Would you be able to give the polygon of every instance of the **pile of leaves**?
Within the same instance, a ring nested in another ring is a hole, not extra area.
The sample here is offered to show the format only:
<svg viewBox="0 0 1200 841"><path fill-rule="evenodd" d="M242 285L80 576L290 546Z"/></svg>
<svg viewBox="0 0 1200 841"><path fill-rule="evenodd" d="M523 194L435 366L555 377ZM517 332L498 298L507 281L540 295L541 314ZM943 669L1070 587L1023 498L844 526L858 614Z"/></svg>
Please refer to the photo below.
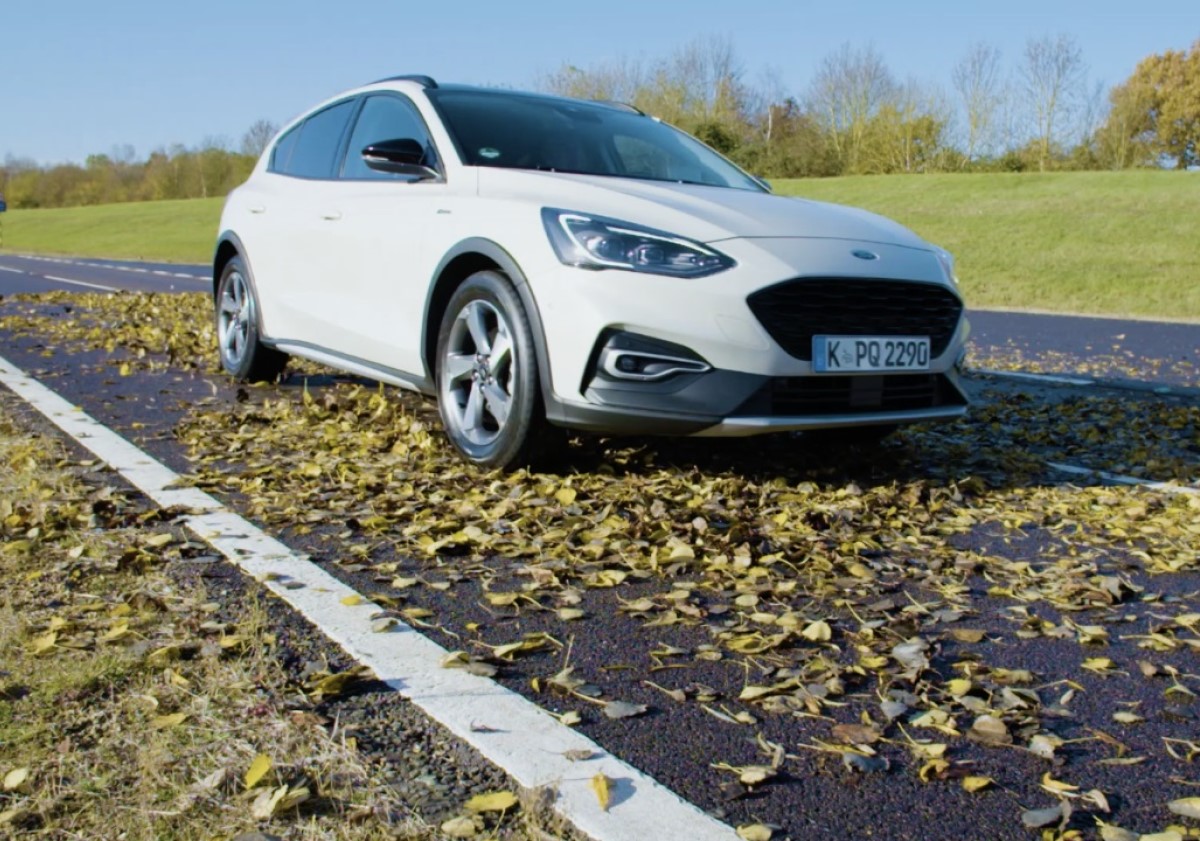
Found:
<svg viewBox="0 0 1200 841"><path fill-rule="evenodd" d="M696 628L706 639L690 647L659 642L649 660L672 669L724 660L743 663L744 682L731 698L709 688L647 681L678 703L694 703L722 719L753 727L766 715L828 722L826 734L797 745L762 742L763 762L717 764L749 789L767 784L789 763L801 775L807 752L834 753L853 771L871 773L907 765L921 780L951 782L973 792L1001 784L972 770L967 744L1016 750L1045 759L1047 770L1035 788L1058 803L1025 819L1066 832L1087 811L1103 821L1111 808L1104 790L1082 785L1092 762L1118 766L1145 762L1151 753L1186 767L1200 749L1188 727L1162 742L1137 730L1143 720L1168 721L1199 692L1200 615L1192 598L1200 568L1200 497L1133 488L1052 484L1031 444L1056 438L1053 424L1072 422L1070 412L1034 410L1024 428L990 417L942 430L913 430L880 454L849 454L833 463L804 455L796 439L733 445L581 441L571 452L576 468L561 474L483 473L463 464L441 437L431 406L389 391L346 384L193 413L179 431L197 466L195 482L218 492L237 494L254 516L293 535L325 543L323 557L377 582L372 597L417 622L436 627L438 594L475 586L491 614L550 618L562 628L512 641L481 624L476 646L491 653L463 660L491 673L513 658L560 649L562 638L585 636L593 593L615 593L619 615L648 628ZM535 683L535 688L600 704L609 719L641 714L646 707L607 698L599 676L581 676L568 667ZM1113 705L1104 718L1128 733L1061 736L1075 697L1087 691ZM1010 649L1028 641L1070 642L1079 653L1043 674L1013 664ZM1117 635L1134 639L1141 659L1116 662L1103 651ZM1049 543L1029 557L1011 544L1033 533ZM1184 575L1189 587L1157 587L1162 575ZM1100 682L1127 681L1128 704ZM921 463L940 455L954 465L948 470ZM1175 419L1194 428L1194 409ZM1081 741L1107 750L1081 753Z"/></svg>

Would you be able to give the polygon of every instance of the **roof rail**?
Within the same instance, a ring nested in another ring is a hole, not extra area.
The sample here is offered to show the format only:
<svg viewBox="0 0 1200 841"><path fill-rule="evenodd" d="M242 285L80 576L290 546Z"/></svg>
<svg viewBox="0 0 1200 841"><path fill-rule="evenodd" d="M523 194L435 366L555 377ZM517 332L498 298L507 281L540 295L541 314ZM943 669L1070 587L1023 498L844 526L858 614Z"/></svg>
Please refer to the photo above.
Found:
<svg viewBox="0 0 1200 841"><path fill-rule="evenodd" d="M413 74L406 74L402 75L393 76L378 80L371 84L394 81L411 81L416 82L427 88L435 89L438 88L437 82L431 77L427 75Z"/></svg>
<svg viewBox="0 0 1200 841"><path fill-rule="evenodd" d="M629 103L612 100L595 100L596 102L625 111L635 113L644 117L646 113Z"/></svg>

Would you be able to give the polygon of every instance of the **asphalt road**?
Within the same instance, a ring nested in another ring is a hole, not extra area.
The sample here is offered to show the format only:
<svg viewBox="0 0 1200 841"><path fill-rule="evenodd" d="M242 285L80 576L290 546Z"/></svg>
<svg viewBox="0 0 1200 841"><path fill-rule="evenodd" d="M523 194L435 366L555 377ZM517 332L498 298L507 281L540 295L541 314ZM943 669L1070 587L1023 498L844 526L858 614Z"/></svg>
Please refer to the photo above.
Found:
<svg viewBox="0 0 1200 841"><path fill-rule="evenodd" d="M0 296L24 293L38 293L58 290L75 291L110 291L123 290L157 292L201 291L210 287L211 268L205 266L79 258L66 258L0 254Z"/></svg>
<svg viewBox="0 0 1200 841"><path fill-rule="evenodd" d="M1021 822L1022 811L1057 803L1038 782L1046 775L1106 792L1116 823L1152 833L1170 822L1162 802L1194 793L1196 769L1163 753L1163 739L1193 739L1200 728L1197 704L1184 695L1163 698L1163 686L1142 679L1134 662L1146 659L1177 671L1183 684L1200 694L1196 651L1149 651L1139 644L1159 616L1200 608L1200 571L1153 576L1119 545L1101 549L1054 518L1006 525L1002 511L952 539L963 554L985 555L1050 574L1056 558L1082 557L1133 587L1099 619L1057 610L1018 591L997 594L987 575L969 579L970 625L995 641L991 655L1006 669L1032 672L1038 699L1013 694L1011 704L1035 704L1046 728L1071 746L1050 762L1022 749L1001 749L955 738L954 766L996 781L990 791L971 795L953 779L927 783L908 762L900 736L884 750L889 767L846 765L840 754L810 750L828 739L831 723L854 724L864 712L879 720L879 700L850 686L846 707L817 705L819 716L765 715L753 708L754 726L739 724L711 712L746 710L736 699L744 684L781 679L744 671L739 661L686 660L687 668L665 670L650 652L665 646L691 653L711 644L720 622L649 627L626 604L655 591L651 585L581 591L579 607L591 617L574 636L569 659L577 674L602 685L606 696L647 705L647 715L608 721L584 703L531 688L563 665L557 653L536 654L505 666L498 679L557 712L577 709L588 736L731 824L761 821L780 827L776 839L1020 839L1034 836ZM1105 481L1062 474L1050 465L1064 463L1130 472L1148 479L1200 479L1200 434L1195 431L1198 397L1119 389L1066 387L971 376L977 427L1022 426L1007 438L989 439L989 454L981 454L969 426L934 429L876 455L833 452L802 454L784 443L655 444L657 461L697 475L739 470L764 482L778 470L787 483L858 489L920 480L932 488L949 487L973 475L1014 497L1094 489ZM298 399L302 387L319 395L320 387L295 378L248 395L223 378L172 368L117 376L106 353L62 348L48 338L0 333L3 355L179 471L196 469L176 435L177 424L200 406L234 411L249 400ZM979 312L972 316L979 358L1063 365L1075 359L1092 375L1195 386L1188 367L1200 351L1200 326ZM205 289L202 267L162 267L104 261L48 262L0 254L0 293L88 287L67 282L135 289ZM431 611L438 623L431 635L453 649L486 628L495 644L540 631L563 633L551 614L490 609L480 580L451 580L452 587L405 590L406 605ZM397 564L404 574L447 576L440 562L435 570L342 522L331 531L275 528L277 535L365 593L382 588L377 574L340 563L358 545L377 563ZM934 597L915 583L848 602L851 610L881 616L911 613L914 634L955 619L924 615L920 602ZM789 751L784 773L763 786L744 787L712 764L751 765L765 762L757 735ZM1114 628L1104 646L1082 654L1075 634L1042 635L1045 624L1061 629L1096 621ZM976 654L948 642L929 654L943 678L972 671ZM491 558L487 592L521 589L523 562ZM1141 764L1106 764L1113 752L1094 732L1118 733ZM1092 652L1113 659L1124 670L1100 678L1078 666ZM1114 725L1113 711L1133 709L1146 721L1135 729ZM689 703L678 703L643 682L648 676L663 687L687 689ZM1178 419L1185 429L1166 436L1162 417ZM920 559L872 558L884 564L918 563ZM1068 702L1066 680L1082 687ZM1023 460L1009 462L1006 451L1020 449ZM947 737L913 727L915 737ZM818 599L815 616L835 609ZM838 632L855 624L839 613ZM710 694L709 711L692 699ZM972 719L959 712L962 731Z"/></svg>

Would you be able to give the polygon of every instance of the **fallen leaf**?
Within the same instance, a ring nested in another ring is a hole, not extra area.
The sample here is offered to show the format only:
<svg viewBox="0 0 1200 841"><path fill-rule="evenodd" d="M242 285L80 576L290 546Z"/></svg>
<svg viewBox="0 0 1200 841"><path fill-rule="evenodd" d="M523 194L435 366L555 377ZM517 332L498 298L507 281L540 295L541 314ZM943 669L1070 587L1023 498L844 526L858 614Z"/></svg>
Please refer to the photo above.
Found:
<svg viewBox="0 0 1200 841"><path fill-rule="evenodd" d="M443 822L440 826L441 832L448 837L458 839L471 838L475 836L478 830L477 826L471 818L464 816L459 816Z"/></svg>
<svg viewBox="0 0 1200 841"><path fill-rule="evenodd" d="M590 784L596 796L602 810L607 812L609 808L611 797L610 779L603 774L598 772L591 779Z"/></svg>
<svg viewBox="0 0 1200 841"><path fill-rule="evenodd" d="M498 791L475 795L464 804L469 811L481 813L492 812L505 812L515 806L518 802L518 798L511 791Z"/></svg>
<svg viewBox="0 0 1200 841"><path fill-rule="evenodd" d="M1042 828L1061 821L1063 817L1062 804L1051 807L1040 809L1024 811L1021 816L1023 825L1029 828Z"/></svg>
<svg viewBox="0 0 1200 841"><path fill-rule="evenodd" d="M15 791L25 784L30 776L30 769L23 767L19 767L8 772L3 779L3 789L6 791Z"/></svg>
<svg viewBox="0 0 1200 841"><path fill-rule="evenodd" d="M770 841L774 831L769 827L760 823L755 824L741 825L736 828L736 833L742 841Z"/></svg>
<svg viewBox="0 0 1200 841"><path fill-rule="evenodd" d="M175 713L170 715L157 716L151 720L150 725L153 729L158 730L166 729L178 726L184 722L189 716L184 713Z"/></svg>
<svg viewBox="0 0 1200 841"><path fill-rule="evenodd" d="M610 701L604 705L603 712L606 717L612 719L622 719L636 716L644 714L648 709L647 705L636 704L620 701Z"/></svg>
<svg viewBox="0 0 1200 841"><path fill-rule="evenodd" d="M243 782L246 789L252 789L258 784L271 768L273 763L268 755L260 753L253 760L245 774Z"/></svg>
<svg viewBox="0 0 1200 841"><path fill-rule="evenodd" d="M1182 816L1196 819L1200 819L1200 797L1189 797L1170 801L1167 805L1169 810L1173 813Z"/></svg>
<svg viewBox="0 0 1200 841"><path fill-rule="evenodd" d="M976 792L984 789L990 786L994 783L993 779L987 776L978 776L970 775L962 778L962 787L969 792Z"/></svg>

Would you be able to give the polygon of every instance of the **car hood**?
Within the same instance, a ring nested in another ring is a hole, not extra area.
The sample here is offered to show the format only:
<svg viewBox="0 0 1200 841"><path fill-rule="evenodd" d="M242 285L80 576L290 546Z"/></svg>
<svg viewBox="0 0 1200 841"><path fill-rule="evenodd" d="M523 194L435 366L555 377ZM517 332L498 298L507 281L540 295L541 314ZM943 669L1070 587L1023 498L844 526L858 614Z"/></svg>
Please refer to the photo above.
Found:
<svg viewBox="0 0 1200 841"><path fill-rule="evenodd" d="M927 249L931 246L908 229L884 217L856 208L747 190L624 178L483 167L479 168L479 190L481 197L533 201L546 206L611 217L709 243L736 238L827 238L880 243Z"/></svg>

